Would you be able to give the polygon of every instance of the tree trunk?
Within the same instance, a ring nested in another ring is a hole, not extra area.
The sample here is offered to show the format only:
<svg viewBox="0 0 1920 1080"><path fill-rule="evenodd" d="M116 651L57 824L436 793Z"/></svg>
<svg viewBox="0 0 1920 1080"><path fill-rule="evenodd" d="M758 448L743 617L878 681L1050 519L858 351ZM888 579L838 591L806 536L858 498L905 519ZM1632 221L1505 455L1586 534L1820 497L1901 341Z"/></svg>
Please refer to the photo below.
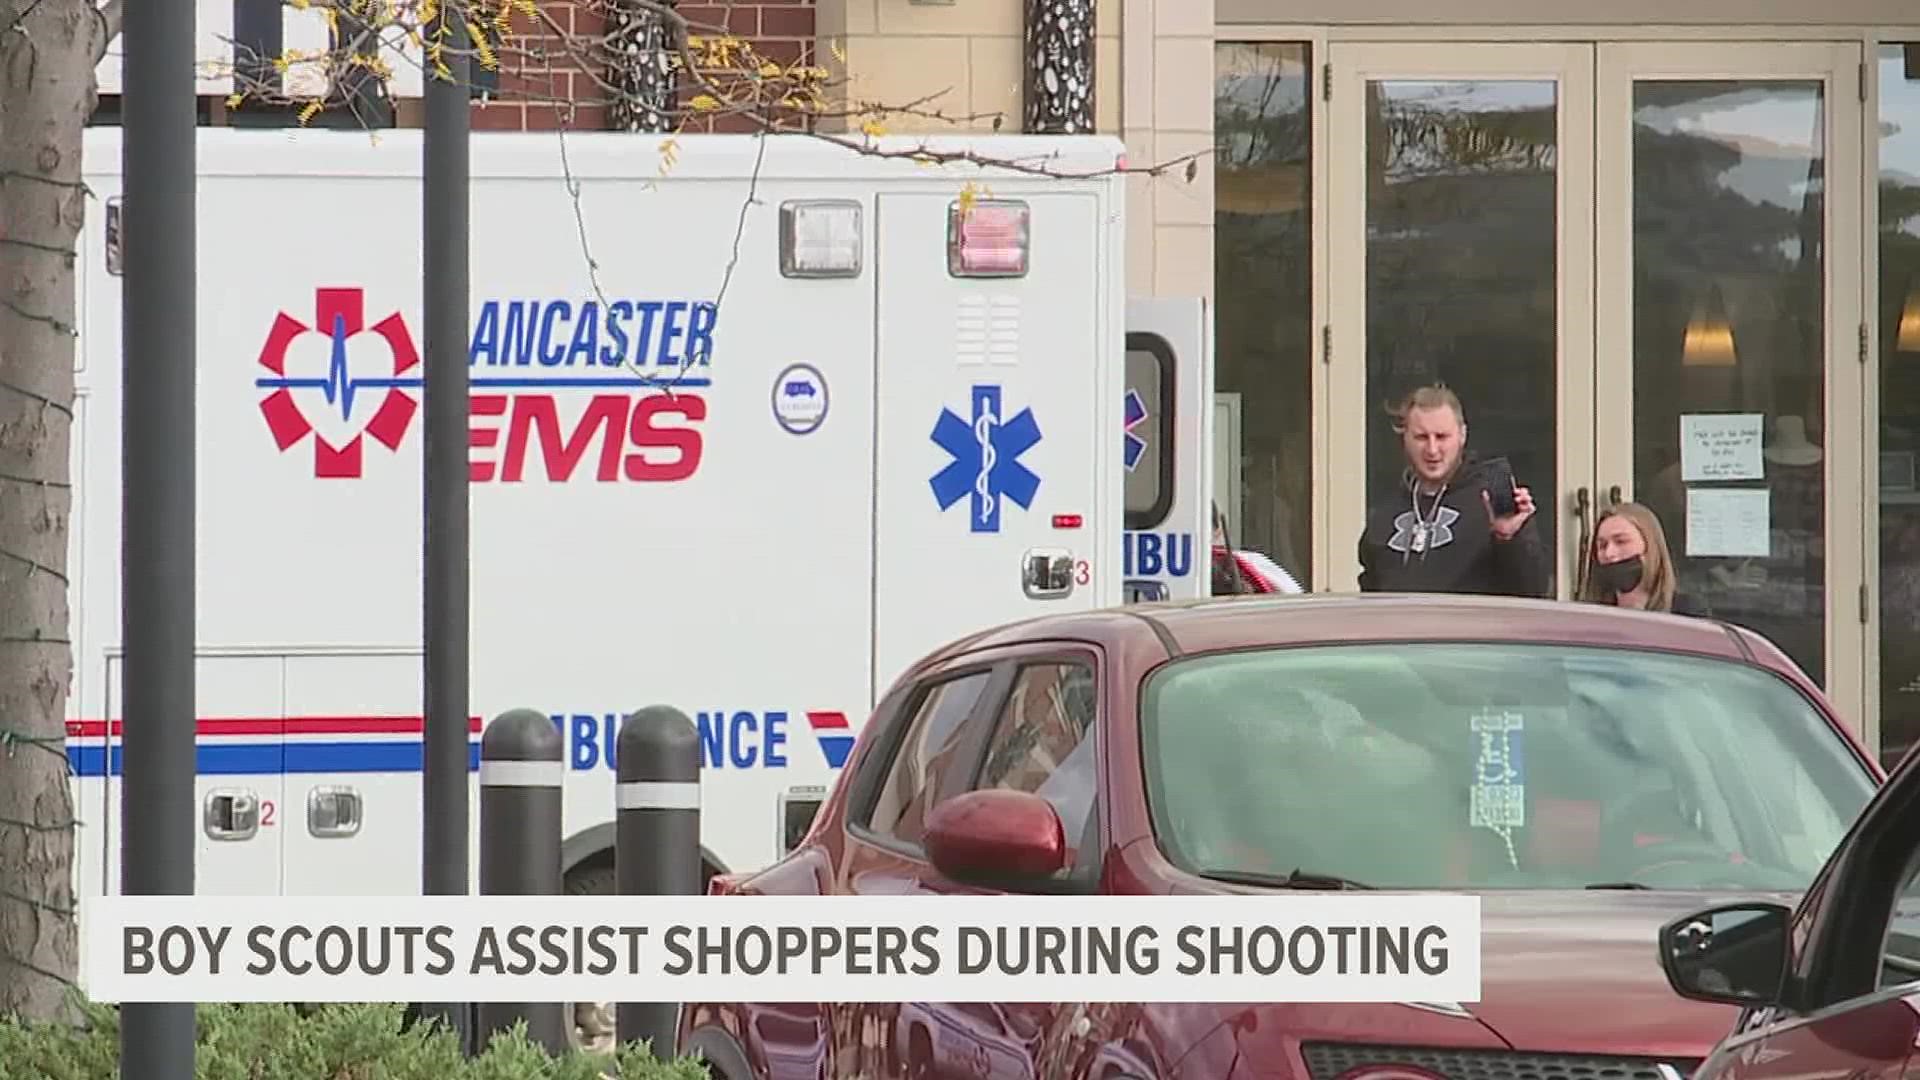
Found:
<svg viewBox="0 0 1920 1080"><path fill-rule="evenodd" d="M66 988L77 977L73 804L65 747L65 712L72 667L67 580L69 546L70 452L76 325L75 248L86 202L81 169L83 131L97 99L95 69L107 27L88 0L0 0L0 1011L39 1020L66 1016Z"/></svg>

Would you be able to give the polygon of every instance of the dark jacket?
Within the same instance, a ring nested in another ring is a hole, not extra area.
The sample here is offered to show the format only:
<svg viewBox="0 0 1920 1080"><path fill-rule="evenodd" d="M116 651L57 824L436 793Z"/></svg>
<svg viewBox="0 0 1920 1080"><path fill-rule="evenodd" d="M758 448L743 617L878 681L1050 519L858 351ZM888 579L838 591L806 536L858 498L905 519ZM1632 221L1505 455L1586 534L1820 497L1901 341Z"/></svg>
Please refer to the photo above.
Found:
<svg viewBox="0 0 1920 1080"><path fill-rule="evenodd" d="M1366 592L1413 592L1489 594L1547 598L1551 593L1549 558L1532 517L1510 541L1495 541L1483 496L1486 480L1479 460L1469 454L1442 494L1437 515L1432 496L1421 494L1417 501L1421 517L1431 523L1426 551L1412 551L1416 523L1414 478L1409 471L1400 496L1369 509L1368 520L1359 541L1360 589Z"/></svg>
<svg viewBox="0 0 1920 1080"><path fill-rule="evenodd" d="M1699 617L1711 617L1711 610L1707 605L1685 593L1676 592L1672 599L1670 611L1672 614Z"/></svg>

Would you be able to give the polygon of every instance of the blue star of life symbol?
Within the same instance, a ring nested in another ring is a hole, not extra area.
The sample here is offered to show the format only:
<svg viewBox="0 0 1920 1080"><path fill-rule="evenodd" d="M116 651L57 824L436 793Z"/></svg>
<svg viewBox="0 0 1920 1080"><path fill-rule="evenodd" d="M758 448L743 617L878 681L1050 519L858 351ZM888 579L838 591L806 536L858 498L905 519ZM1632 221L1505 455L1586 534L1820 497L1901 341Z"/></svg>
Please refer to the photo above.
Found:
<svg viewBox="0 0 1920 1080"><path fill-rule="evenodd" d="M1148 418L1148 411L1137 391L1129 388L1125 401L1125 422L1124 465L1128 472L1134 471L1147 446L1146 439L1134 433L1134 429Z"/></svg>
<svg viewBox="0 0 1920 1080"><path fill-rule="evenodd" d="M975 384L971 391L971 423L944 407L929 437L953 460L930 479L931 490L941 510L946 510L970 494L970 532L998 533L1003 498L1012 500L1023 509L1030 509L1041 479L1017 460L1042 438L1030 407L1009 419L1002 420L1002 387L992 384Z"/></svg>

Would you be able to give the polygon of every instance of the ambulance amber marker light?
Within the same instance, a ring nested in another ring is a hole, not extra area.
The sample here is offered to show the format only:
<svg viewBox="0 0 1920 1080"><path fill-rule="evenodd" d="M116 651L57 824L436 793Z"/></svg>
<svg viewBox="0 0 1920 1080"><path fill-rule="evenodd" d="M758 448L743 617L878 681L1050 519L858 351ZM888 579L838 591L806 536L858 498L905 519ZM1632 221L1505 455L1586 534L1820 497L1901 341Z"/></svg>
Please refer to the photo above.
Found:
<svg viewBox="0 0 1920 1080"><path fill-rule="evenodd" d="M1076 529L1081 527L1083 522L1082 516L1078 514L1057 514L1052 517L1053 527L1060 529Z"/></svg>

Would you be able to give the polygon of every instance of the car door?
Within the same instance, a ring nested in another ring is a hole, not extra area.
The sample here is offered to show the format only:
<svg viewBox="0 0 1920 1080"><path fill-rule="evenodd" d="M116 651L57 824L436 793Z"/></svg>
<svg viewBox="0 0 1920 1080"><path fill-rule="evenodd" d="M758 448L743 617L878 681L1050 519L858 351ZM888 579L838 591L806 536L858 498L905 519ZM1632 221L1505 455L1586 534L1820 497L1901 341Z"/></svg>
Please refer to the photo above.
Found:
<svg viewBox="0 0 1920 1080"><path fill-rule="evenodd" d="M1696 1080L1805 1080L1824 1076L1853 1080L1901 1080L1914 1065L1916 1045L1920 1040L1920 771L1906 763L1866 808L1792 916L1774 931L1787 975L1777 992L1761 992L1728 1038L1696 1073ZM1753 916L1750 908L1716 917L1731 923ZM1706 940L1730 932L1714 923ZM1764 973L1764 966L1744 970Z"/></svg>
<svg viewBox="0 0 1920 1080"><path fill-rule="evenodd" d="M989 666L974 666L932 674L910 699L908 721L898 725L888 769L869 791L854 791L848 813L848 842L840 873L842 891L903 897L979 892L944 879L929 863L921 846L928 812L941 801L971 789L1008 788L1037 793L1053 802L1071 839L1085 839L1075 858L1076 867L1099 848L1094 795L1098 763L1095 739L1098 665L1090 650L1048 649L1007 654ZM850 1004L835 1006L836 1076L871 1078L1034 1078L1041 1075L1038 1062L1057 1007L1047 1005L916 1002L900 1004Z"/></svg>
<svg viewBox="0 0 1920 1080"><path fill-rule="evenodd" d="M990 701L1003 690L1008 671L991 657L970 657L933 670L900 695L900 715L887 729L875 751L879 767L861 772L847 798L842 854L835 871L835 893L907 896L919 890L926 818L933 806L950 795L962 770L951 767L951 762L974 759L991 715ZM897 1074L899 1065L888 1058L903 1006L896 1004L839 1003L828 1006L832 1020L833 1078L872 1080Z"/></svg>

